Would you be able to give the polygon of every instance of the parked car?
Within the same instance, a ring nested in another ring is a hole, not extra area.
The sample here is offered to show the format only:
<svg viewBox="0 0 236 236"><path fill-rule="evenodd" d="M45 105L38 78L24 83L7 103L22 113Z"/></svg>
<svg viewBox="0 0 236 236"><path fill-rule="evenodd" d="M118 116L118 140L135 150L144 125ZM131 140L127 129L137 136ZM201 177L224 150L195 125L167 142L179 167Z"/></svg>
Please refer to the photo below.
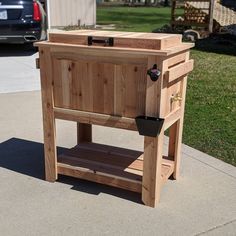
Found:
<svg viewBox="0 0 236 236"><path fill-rule="evenodd" d="M28 43L46 39L46 14L42 5L39 0L0 0L0 43Z"/></svg>

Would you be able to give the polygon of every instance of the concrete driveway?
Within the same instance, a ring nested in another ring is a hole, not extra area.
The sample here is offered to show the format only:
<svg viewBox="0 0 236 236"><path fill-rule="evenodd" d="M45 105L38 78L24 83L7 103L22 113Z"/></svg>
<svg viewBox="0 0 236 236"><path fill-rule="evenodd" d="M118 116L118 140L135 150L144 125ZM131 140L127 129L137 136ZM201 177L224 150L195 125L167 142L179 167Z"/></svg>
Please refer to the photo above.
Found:
<svg viewBox="0 0 236 236"><path fill-rule="evenodd" d="M24 91L29 91L40 90L39 70L36 70L35 65L35 59L39 53L36 53L35 49L31 48L27 45L14 45L0 44L0 93L6 93Z"/></svg>
<svg viewBox="0 0 236 236"><path fill-rule="evenodd" d="M38 55L31 51L23 52L20 46L12 47L1 47L0 70L0 197L0 236L31 236L106 235L144 235L159 236L171 235L180 236L203 235L236 236L236 168L187 146L183 145L182 154L181 177L179 181L173 181L169 180L162 190L160 205L155 209L142 205L139 194L129 192L89 182L61 176L55 184L44 181L44 165L43 142L42 119L40 91L29 91L40 89L39 82L39 73L35 68L34 58ZM94 126L93 135L93 141L138 150L143 150L143 138L134 132ZM71 147L76 144L76 123L70 122L57 121L58 147Z"/></svg>

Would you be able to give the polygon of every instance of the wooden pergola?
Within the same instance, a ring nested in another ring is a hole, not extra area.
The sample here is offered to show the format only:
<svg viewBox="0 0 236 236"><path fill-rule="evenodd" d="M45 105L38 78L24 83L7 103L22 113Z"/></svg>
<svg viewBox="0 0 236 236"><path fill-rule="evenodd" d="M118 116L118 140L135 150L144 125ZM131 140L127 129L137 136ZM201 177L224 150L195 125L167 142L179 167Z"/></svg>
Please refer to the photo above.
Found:
<svg viewBox="0 0 236 236"><path fill-rule="evenodd" d="M172 1L171 20L171 24L173 29L177 26L195 26L195 27L208 29L209 33L213 33L213 18L214 4L215 0L174 0ZM184 7L184 15L179 18L177 17L176 10L176 9L180 7Z"/></svg>

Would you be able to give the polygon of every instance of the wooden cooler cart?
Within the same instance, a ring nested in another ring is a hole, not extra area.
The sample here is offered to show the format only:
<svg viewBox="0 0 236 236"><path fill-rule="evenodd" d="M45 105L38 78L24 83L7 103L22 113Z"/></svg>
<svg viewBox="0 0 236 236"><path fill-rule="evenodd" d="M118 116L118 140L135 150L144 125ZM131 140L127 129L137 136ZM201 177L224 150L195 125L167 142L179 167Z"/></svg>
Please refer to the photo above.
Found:
<svg viewBox="0 0 236 236"><path fill-rule="evenodd" d="M177 180L179 173L181 146L187 77L188 73L193 70L193 60L189 60L189 50L194 44L182 43L181 35L141 33L93 31L89 30L55 33L50 33L48 41L34 44L39 47L41 78L43 114L46 181L55 182L59 174L71 176L141 193L144 204L154 208L159 202L161 187L171 175ZM144 151L141 152L92 143L92 125L99 125L137 131L144 136ZM78 123L78 145L61 155L57 156L56 144L55 119L74 121ZM164 131L169 128L169 142L168 157L163 157L163 149Z"/></svg>

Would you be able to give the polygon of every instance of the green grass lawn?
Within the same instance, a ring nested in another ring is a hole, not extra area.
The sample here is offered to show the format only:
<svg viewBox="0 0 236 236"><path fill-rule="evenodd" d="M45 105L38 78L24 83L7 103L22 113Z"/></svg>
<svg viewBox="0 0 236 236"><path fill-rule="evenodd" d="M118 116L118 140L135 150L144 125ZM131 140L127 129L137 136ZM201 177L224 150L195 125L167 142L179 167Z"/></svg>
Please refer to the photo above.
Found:
<svg viewBox="0 0 236 236"><path fill-rule="evenodd" d="M183 141L184 143L236 166L236 57L227 55L203 52L195 50L192 50L192 57L195 61L194 71L190 74L188 82L188 87L186 103L186 108Z"/></svg>
<svg viewBox="0 0 236 236"><path fill-rule="evenodd" d="M126 31L150 32L154 29L162 26L170 21L170 12L171 14L170 8L160 8L140 7L108 7L104 8L98 8L97 15L97 24L111 24L109 23L116 24L117 30Z"/></svg>
<svg viewBox="0 0 236 236"><path fill-rule="evenodd" d="M195 66L194 71L189 75L184 128L183 142L188 145L229 163L236 166L236 57L224 54L224 50L219 50L220 46L216 44L219 54L201 51L195 49L191 51L191 56L195 61ZM139 31L150 32L155 29L169 23L170 17L170 8L147 8L141 7L137 8L119 7L111 7L109 8L98 8L97 14L98 18L98 24L116 24L117 30L132 31ZM228 45L223 45L222 49L227 48L229 49ZM232 47L232 49L236 52L235 47ZM211 43L211 48L213 47Z"/></svg>

